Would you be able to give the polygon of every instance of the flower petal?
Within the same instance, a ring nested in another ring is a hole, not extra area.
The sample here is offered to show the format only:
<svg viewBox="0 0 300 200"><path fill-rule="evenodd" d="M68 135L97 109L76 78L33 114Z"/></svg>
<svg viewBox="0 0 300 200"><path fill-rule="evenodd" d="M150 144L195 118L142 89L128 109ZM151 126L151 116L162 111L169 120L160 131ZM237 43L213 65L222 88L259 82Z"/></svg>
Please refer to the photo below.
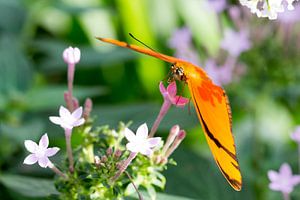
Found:
<svg viewBox="0 0 300 200"><path fill-rule="evenodd" d="M160 143L161 139L160 137L154 137L156 138L151 138L147 139L148 146L151 148L155 147L156 146Z"/></svg>
<svg viewBox="0 0 300 200"><path fill-rule="evenodd" d="M159 85L159 89L162 95L164 96L167 92L167 91L162 82L162 80Z"/></svg>
<svg viewBox="0 0 300 200"><path fill-rule="evenodd" d="M38 159L38 163L41 167L46 168L48 165L50 161L48 158L49 157L43 156L45 157L41 157Z"/></svg>
<svg viewBox="0 0 300 200"><path fill-rule="evenodd" d="M129 142L135 141L136 136L131 130L126 127L124 131L124 134L126 138Z"/></svg>
<svg viewBox="0 0 300 200"><path fill-rule="evenodd" d="M177 90L176 82L174 81L168 85L167 90L168 94L172 97L176 96Z"/></svg>
<svg viewBox="0 0 300 200"><path fill-rule="evenodd" d="M132 152L138 153L140 149L139 146L134 143L130 142L126 144L126 149Z"/></svg>
<svg viewBox="0 0 300 200"><path fill-rule="evenodd" d="M52 116L50 116L49 119L52 123L59 125L61 125L62 121L60 117Z"/></svg>
<svg viewBox="0 0 300 200"><path fill-rule="evenodd" d="M83 109L84 108L80 107L76 109L71 115L76 119L80 119L82 115Z"/></svg>
<svg viewBox="0 0 300 200"><path fill-rule="evenodd" d="M24 143L25 147L27 150L28 151L31 153L35 153L35 152L38 148L38 146L34 141L30 140L25 140Z"/></svg>
<svg viewBox="0 0 300 200"><path fill-rule="evenodd" d="M175 99L175 104L177 107L181 107L185 106L185 103L186 105L189 101L189 99L181 96L176 96Z"/></svg>
<svg viewBox="0 0 300 200"><path fill-rule="evenodd" d="M62 121L63 120L59 117L54 116L50 116L49 119L52 123L59 125L61 125Z"/></svg>
<svg viewBox="0 0 300 200"><path fill-rule="evenodd" d="M39 142L39 148L43 149L47 149L47 148L49 144L49 139L47 135L47 133L45 133L41 138Z"/></svg>
<svg viewBox="0 0 300 200"><path fill-rule="evenodd" d="M145 122L144 124L143 124L140 126L139 127L137 130L136 135L137 138L142 139L146 139L148 136L148 128Z"/></svg>
<svg viewBox="0 0 300 200"><path fill-rule="evenodd" d="M60 149L58 147L54 147L52 148L48 148L45 152L45 156L50 157L56 154Z"/></svg>
<svg viewBox="0 0 300 200"><path fill-rule="evenodd" d="M154 152L149 148L144 148L140 150L140 153L147 156L149 156Z"/></svg>
<svg viewBox="0 0 300 200"><path fill-rule="evenodd" d="M23 163L29 165L31 165L37 162L38 160L38 159L35 154L31 154L29 155L24 159Z"/></svg>
<svg viewBox="0 0 300 200"><path fill-rule="evenodd" d="M67 129L72 130L73 128L73 126L66 122L62 121L63 122L59 125L64 129Z"/></svg>
<svg viewBox="0 0 300 200"><path fill-rule="evenodd" d="M269 177L270 181L272 181L272 182L277 180L278 178L278 173L277 172L273 170L269 170L268 173L268 179Z"/></svg>
<svg viewBox="0 0 300 200"><path fill-rule="evenodd" d="M293 175L291 178L291 184L296 185L298 185L300 182L300 175Z"/></svg>
<svg viewBox="0 0 300 200"><path fill-rule="evenodd" d="M72 123L73 127L82 126L80 125L84 124L85 120L86 119L82 118L78 120L76 120L73 124Z"/></svg>
<svg viewBox="0 0 300 200"><path fill-rule="evenodd" d="M69 110L63 106L60 106L59 113L60 117L63 119L69 119L71 116L71 114Z"/></svg>
<svg viewBox="0 0 300 200"><path fill-rule="evenodd" d="M281 175L282 176L287 177L288 176L292 176L292 171L290 165L286 163L282 164L279 170L279 172Z"/></svg>

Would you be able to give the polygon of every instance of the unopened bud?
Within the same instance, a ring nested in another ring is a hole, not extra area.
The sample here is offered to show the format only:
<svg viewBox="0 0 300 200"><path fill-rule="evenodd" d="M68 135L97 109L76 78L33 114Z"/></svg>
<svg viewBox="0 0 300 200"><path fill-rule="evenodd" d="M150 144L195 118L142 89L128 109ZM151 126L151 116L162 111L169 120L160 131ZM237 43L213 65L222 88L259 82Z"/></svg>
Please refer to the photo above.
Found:
<svg viewBox="0 0 300 200"><path fill-rule="evenodd" d="M98 157L100 156L94 156L94 162L97 167L99 167L101 162L100 158Z"/></svg>
<svg viewBox="0 0 300 200"><path fill-rule="evenodd" d="M172 144L176 137L179 132L180 128L179 125L174 125L170 130L168 137L162 151L163 156L164 155L171 144Z"/></svg>
<svg viewBox="0 0 300 200"><path fill-rule="evenodd" d="M105 155L101 157L101 162L105 163L106 161L107 163L108 159L106 155Z"/></svg>
<svg viewBox="0 0 300 200"><path fill-rule="evenodd" d="M111 147L109 147L106 151L106 155L108 156L112 155L113 151Z"/></svg>
<svg viewBox="0 0 300 200"><path fill-rule="evenodd" d="M185 137L186 136L186 132L184 130L180 130L172 145L167 151L165 155L165 158L168 158L174 151L179 145Z"/></svg>
<svg viewBox="0 0 300 200"><path fill-rule="evenodd" d="M73 107L74 110L78 108L79 106L79 102L77 98L73 97L72 99Z"/></svg>
<svg viewBox="0 0 300 200"><path fill-rule="evenodd" d="M166 157L163 157L160 161L161 164L166 164L168 160Z"/></svg>
<svg viewBox="0 0 300 200"><path fill-rule="evenodd" d="M84 110L83 116L86 121L89 117L92 110L92 108L93 104L91 99L89 98L88 97L85 101Z"/></svg>
<svg viewBox="0 0 300 200"><path fill-rule="evenodd" d="M119 149L117 149L114 154L114 157L117 159L119 159L122 155L123 152Z"/></svg>

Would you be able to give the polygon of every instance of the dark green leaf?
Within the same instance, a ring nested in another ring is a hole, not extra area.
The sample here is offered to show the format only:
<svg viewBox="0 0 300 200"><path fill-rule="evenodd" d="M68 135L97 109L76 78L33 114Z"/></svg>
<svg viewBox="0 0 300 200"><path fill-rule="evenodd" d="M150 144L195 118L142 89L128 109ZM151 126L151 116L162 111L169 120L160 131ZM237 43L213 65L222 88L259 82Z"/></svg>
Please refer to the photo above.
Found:
<svg viewBox="0 0 300 200"><path fill-rule="evenodd" d="M6 174L2 174L0 177L0 182L9 189L19 193L27 197L46 197L52 194L56 194L58 193L55 188L52 180L43 179L39 178L35 178L17 175Z"/></svg>

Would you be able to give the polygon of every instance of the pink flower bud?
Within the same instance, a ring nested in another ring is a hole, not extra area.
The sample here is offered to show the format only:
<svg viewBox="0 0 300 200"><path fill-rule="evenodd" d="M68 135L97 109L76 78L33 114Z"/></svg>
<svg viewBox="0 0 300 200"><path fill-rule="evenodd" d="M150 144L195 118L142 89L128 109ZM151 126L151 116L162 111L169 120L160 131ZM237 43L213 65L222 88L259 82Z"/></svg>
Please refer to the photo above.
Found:
<svg viewBox="0 0 300 200"><path fill-rule="evenodd" d="M77 109L79 106L79 102L77 98L73 97L72 100L73 106L73 110Z"/></svg>
<svg viewBox="0 0 300 200"><path fill-rule="evenodd" d="M180 128L179 125L174 125L170 130L169 135L163 148L162 153L164 155L169 147L174 141L179 132Z"/></svg>
<svg viewBox="0 0 300 200"><path fill-rule="evenodd" d="M123 152L121 150L117 149L114 154L114 157L117 159L119 159L122 155Z"/></svg>
<svg viewBox="0 0 300 200"><path fill-rule="evenodd" d="M83 117L87 120L89 117L92 110L92 108L93 104L91 99L89 98L88 98L85 100L84 111Z"/></svg>
<svg viewBox="0 0 300 200"><path fill-rule="evenodd" d="M176 138L175 139L175 140L171 146L167 151L165 154L165 158L168 158L175 150L183 140L185 138L186 134L187 133L183 130L180 130Z"/></svg>
<svg viewBox="0 0 300 200"><path fill-rule="evenodd" d="M103 162L104 163L108 161L107 155L106 157L105 155L101 157L101 162Z"/></svg>
<svg viewBox="0 0 300 200"><path fill-rule="evenodd" d="M106 151L106 155L108 156L112 155L113 151L111 147L109 147Z"/></svg>
<svg viewBox="0 0 300 200"><path fill-rule="evenodd" d="M80 57L81 55L80 50L76 47L74 48L70 47L66 49L65 49L63 53L63 57L64 61L68 64L72 64L73 65L79 62L80 61Z"/></svg>

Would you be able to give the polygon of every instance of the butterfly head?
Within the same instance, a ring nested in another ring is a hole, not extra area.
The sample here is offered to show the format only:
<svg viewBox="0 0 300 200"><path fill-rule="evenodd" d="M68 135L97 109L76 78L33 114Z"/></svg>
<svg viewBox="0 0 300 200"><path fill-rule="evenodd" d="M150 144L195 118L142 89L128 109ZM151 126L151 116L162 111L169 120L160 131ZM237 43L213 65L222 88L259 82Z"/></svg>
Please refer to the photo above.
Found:
<svg viewBox="0 0 300 200"><path fill-rule="evenodd" d="M177 63L173 64L172 63L171 70L171 76L169 78L168 82L171 82L175 80L184 81L188 80L187 79L186 74L185 76L184 70L183 68L177 65L175 64Z"/></svg>

